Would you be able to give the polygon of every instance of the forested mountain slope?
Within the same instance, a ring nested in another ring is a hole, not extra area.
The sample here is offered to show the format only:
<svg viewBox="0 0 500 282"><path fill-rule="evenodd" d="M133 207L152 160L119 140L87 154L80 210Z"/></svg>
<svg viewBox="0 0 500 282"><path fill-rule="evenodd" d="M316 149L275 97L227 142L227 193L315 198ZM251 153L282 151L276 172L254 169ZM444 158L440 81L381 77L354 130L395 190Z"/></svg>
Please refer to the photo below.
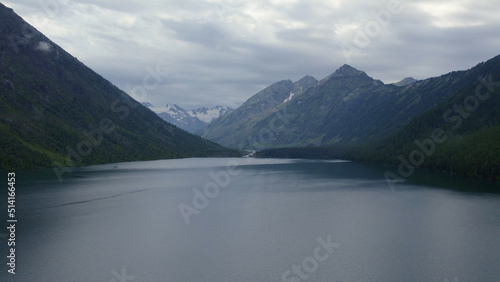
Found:
<svg viewBox="0 0 500 282"><path fill-rule="evenodd" d="M67 166L125 161L212 155L227 152L221 146L188 133L166 122L99 75L80 62L23 20L10 9L0 4L0 169L32 168L54 166Z"/></svg>

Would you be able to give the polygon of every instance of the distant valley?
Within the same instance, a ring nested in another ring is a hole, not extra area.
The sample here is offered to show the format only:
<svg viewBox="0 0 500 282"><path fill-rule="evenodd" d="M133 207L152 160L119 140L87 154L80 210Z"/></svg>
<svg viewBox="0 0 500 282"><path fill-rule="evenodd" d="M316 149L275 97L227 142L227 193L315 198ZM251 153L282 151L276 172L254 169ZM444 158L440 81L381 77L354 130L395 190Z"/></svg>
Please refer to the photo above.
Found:
<svg viewBox="0 0 500 282"><path fill-rule="evenodd" d="M163 107L154 107L151 103L145 102L142 104L154 112L160 117L166 121L174 125L191 133L195 134L203 130L214 120L232 110L230 107L222 106L216 106L209 109L205 107L190 110L186 110L174 104L167 104Z"/></svg>

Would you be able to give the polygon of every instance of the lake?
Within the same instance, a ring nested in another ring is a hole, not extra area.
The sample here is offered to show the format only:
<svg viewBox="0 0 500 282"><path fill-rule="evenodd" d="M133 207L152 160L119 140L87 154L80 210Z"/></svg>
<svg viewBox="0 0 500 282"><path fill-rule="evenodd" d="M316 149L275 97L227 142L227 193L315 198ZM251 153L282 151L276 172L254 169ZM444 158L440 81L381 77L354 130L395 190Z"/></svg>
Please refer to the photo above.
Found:
<svg viewBox="0 0 500 282"><path fill-rule="evenodd" d="M391 188L384 179L384 171L392 168L341 161L326 161L242 158L238 159L185 159L111 164L76 168L59 182L52 170L16 171L16 275L7 274L7 230L3 227L1 233L2 264L1 281L306 281L500 281L500 195L491 191L500 191L499 183L465 179L436 173L418 172L410 179ZM7 192L4 188L1 206L5 225Z"/></svg>

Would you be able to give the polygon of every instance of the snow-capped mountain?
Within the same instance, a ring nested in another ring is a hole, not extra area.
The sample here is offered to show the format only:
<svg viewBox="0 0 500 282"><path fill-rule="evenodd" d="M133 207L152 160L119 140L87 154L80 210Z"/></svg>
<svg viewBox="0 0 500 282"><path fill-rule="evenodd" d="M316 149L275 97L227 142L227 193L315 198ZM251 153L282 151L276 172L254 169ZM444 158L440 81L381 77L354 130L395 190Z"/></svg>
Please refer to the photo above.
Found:
<svg viewBox="0 0 500 282"><path fill-rule="evenodd" d="M232 110L232 108L224 106L217 106L211 109L205 108L194 109L188 112L192 117L196 117L200 120L205 122L208 124L217 118Z"/></svg>
<svg viewBox="0 0 500 282"><path fill-rule="evenodd" d="M195 133L200 130L206 128L212 120L217 118L232 109L228 107L217 106L211 109L205 108L195 109L188 111L174 104L168 104L163 107L156 107L146 101L143 105L148 108L154 112L160 117L166 121L175 125L191 133Z"/></svg>

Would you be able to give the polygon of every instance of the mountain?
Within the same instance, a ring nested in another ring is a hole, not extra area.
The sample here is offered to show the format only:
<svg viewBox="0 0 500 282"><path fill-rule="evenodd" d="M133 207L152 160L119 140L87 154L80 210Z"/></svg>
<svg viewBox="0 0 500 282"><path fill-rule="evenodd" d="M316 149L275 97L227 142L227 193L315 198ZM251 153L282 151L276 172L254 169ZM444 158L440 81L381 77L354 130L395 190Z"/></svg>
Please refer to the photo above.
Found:
<svg viewBox="0 0 500 282"><path fill-rule="evenodd" d="M447 99L414 118L400 130L370 143L361 145L352 144L338 144L327 146L294 148L271 149L260 152L258 156L267 157L310 158L340 158L366 162L381 163L397 166L393 169L389 169L387 176L389 181L398 181L411 176L416 168L424 168L472 177L496 180L500 179L500 110L500 55L467 71L456 72L420 82L429 86L420 91L434 87L453 87L453 94Z"/></svg>
<svg viewBox="0 0 500 282"><path fill-rule="evenodd" d="M206 128L207 124L196 117L191 116L189 112L178 106L174 104L168 104L164 107L155 107L149 103L143 103L143 105L147 107L154 112L161 118L166 121L188 132L193 133L199 130Z"/></svg>
<svg viewBox="0 0 500 282"><path fill-rule="evenodd" d="M251 133L246 130L257 124L264 114L280 105L285 104L298 97L308 89L318 82L313 76L306 76L295 82L288 80L283 80L272 85L266 88L253 96L237 109L232 111L213 121L202 134L205 138L227 144L233 147L245 148L238 145L242 144L240 138L245 138Z"/></svg>
<svg viewBox="0 0 500 282"><path fill-rule="evenodd" d="M147 102L142 104L154 112L164 120L175 125L180 128L185 130L191 133L195 133L206 128L211 121L221 116L231 110L233 110L229 107L217 106L211 109L205 108L194 109L188 111L174 104L168 104L164 107L156 107Z"/></svg>
<svg viewBox="0 0 500 282"><path fill-rule="evenodd" d="M414 83L418 81L417 80L411 77L407 77L402 80L398 82L394 83L393 84L393 85L401 87L409 85Z"/></svg>
<svg viewBox="0 0 500 282"><path fill-rule="evenodd" d="M83 64L27 23L12 10L0 4L0 169L12 169L46 167L54 166L60 172L63 167L113 162L144 160L223 154L229 152L219 145L188 133L164 121L152 112Z"/></svg>
<svg viewBox="0 0 500 282"><path fill-rule="evenodd" d="M225 106L214 106L216 107L210 109L203 107L204 108L193 109L189 111L188 112L190 116L195 117L204 122L208 125L210 123L215 119L219 118L220 117L228 112L232 110L232 108Z"/></svg>
<svg viewBox="0 0 500 282"><path fill-rule="evenodd" d="M370 151L358 157L368 161L383 162L400 166L407 165L414 167L434 169L460 175L477 178L500 179L500 55L492 59L480 64L467 72L467 76L474 77L449 99L417 117L395 135L387 137L371 145ZM417 154L424 157L420 165L418 159Z"/></svg>
<svg viewBox="0 0 500 282"><path fill-rule="evenodd" d="M237 148L260 149L273 147L314 146L341 143L366 143L398 131L415 117L447 99L465 84L476 78L465 72L455 72L436 78L428 79L402 87L384 83L370 77L365 73L350 66L345 65L286 103L282 103L283 94L277 99L260 93L249 99L245 104L222 119L215 120L203 136L226 146ZM248 111L252 114L234 116L235 114L247 111L249 102L255 100L266 106L259 111ZM281 82L262 91L265 93L277 86L288 82Z"/></svg>

